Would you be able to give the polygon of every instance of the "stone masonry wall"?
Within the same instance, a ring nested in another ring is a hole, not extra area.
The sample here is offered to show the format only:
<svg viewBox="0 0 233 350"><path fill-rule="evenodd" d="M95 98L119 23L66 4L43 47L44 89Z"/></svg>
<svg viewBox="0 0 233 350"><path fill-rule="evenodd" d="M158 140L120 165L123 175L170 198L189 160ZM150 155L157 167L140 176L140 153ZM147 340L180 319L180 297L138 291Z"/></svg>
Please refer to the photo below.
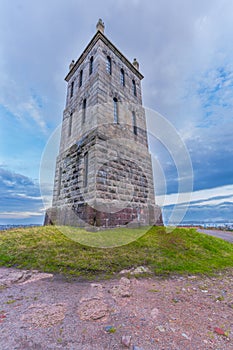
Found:
<svg viewBox="0 0 233 350"><path fill-rule="evenodd" d="M82 61L68 82L66 105L63 115L60 149L57 159L55 176L52 208L47 211L45 222L63 225L83 226L87 224L97 226L113 226L133 224L162 224L161 209L155 205L153 178L151 159L148 149L145 112L142 106L142 101L140 75L135 74L121 59L119 52L111 50L103 40L98 40L94 46ZM106 71L106 64L107 56L111 57L112 69L112 75ZM114 123L114 98L117 99L118 123ZM88 153L88 180L85 185L85 158ZM125 72L125 86L121 84L120 74L121 68ZM90 75L89 66L91 57L93 57L93 70ZM133 91L132 80L136 82L136 97ZM80 71L83 71L82 82L80 87ZM133 121L133 112L135 114L136 126ZM71 86L73 82L73 95L71 95ZM86 107L84 110L84 101L86 101Z"/></svg>

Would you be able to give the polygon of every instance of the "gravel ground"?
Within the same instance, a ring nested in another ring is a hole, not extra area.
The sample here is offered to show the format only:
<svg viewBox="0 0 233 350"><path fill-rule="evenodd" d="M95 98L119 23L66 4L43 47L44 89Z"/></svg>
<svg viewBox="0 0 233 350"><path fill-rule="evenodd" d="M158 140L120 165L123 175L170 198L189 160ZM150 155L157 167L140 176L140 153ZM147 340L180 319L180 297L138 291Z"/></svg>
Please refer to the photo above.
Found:
<svg viewBox="0 0 233 350"><path fill-rule="evenodd" d="M101 350L113 349L150 350L178 350L201 349L228 350L233 349L233 270L209 278L197 276L176 277L165 279L155 277L151 278L129 279L121 276L117 279L94 283L75 281L68 281L63 277L39 273L35 271L21 271L13 269L0 268L0 350L50 349Z"/></svg>

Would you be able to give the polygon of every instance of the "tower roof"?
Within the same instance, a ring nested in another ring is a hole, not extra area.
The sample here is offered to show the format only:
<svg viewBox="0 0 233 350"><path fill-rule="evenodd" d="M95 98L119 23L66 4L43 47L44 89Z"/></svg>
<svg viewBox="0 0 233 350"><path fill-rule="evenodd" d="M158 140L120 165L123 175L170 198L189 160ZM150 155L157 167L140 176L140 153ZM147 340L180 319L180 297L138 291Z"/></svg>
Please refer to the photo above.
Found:
<svg viewBox="0 0 233 350"><path fill-rule="evenodd" d="M124 63L140 80L143 79L143 75L141 74L137 68L137 64L136 66L135 63L131 63L117 48L104 34L104 26L103 22L99 20L97 24L97 32L96 33L91 40L81 55L77 60L77 61L70 66L71 69L64 79L68 82L72 76L77 69L84 60L96 43L100 40L106 44L109 48L109 49L113 51L115 55L117 55ZM101 29L98 25L99 24L101 24L102 28Z"/></svg>

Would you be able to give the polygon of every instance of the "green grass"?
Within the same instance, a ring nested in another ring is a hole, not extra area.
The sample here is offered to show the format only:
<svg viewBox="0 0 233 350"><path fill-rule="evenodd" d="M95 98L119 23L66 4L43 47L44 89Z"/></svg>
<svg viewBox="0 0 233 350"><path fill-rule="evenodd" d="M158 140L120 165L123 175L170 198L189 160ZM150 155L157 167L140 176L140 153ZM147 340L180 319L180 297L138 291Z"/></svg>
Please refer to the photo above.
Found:
<svg viewBox="0 0 233 350"><path fill-rule="evenodd" d="M120 246L128 244L138 239L146 233L152 227L129 228L126 229L118 228L109 229L101 231L93 232L87 231L83 229L66 226L57 227L64 235L73 240L84 245L93 247L98 248L111 248Z"/></svg>
<svg viewBox="0 0 233 350"><path fill-rule="evenodd" d="M81 229L73 231L69 228L65 228L67 235L75 234L75 241L62 234L58 228L51 226L4 231L0 232L0 266L14 266L19 268L36 269L43 271L78 276L85 278L101 277L109 277L122 270L143 265L149 267L155 275L180 274L193 274L200 273L209 274L219 270L233 267L233 245L220 239L198 233L193 229L178 228L168 233L165 228L153 227L143 235L141 229L119 229L94 233L88 233ZM81 244L84 235L90 236L92 242L95 237L97 244L103 244L108 237L109 243L113 244L119 234L123 237L130 236L130 241L137 236L141 237L127 245L111 248L96 248Z"/></svg>

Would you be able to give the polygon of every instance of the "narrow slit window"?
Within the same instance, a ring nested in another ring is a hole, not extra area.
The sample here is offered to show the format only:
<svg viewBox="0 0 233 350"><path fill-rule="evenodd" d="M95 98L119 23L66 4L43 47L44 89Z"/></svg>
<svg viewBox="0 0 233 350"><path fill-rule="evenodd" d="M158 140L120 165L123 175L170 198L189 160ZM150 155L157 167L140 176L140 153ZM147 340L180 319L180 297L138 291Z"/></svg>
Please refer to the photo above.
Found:
<svg viewBox="0 0 233 350"><path fill-rule="evenodd" d="M79 76L79 87L81 87L83 82L83 70L81 70Z"/></svg>
<svg viewBox="0 0 233 350"><path fill-rule="evenodd" d="M137 130L136 119L136 115L134 111L132 113L132 119L133 131L136 136L137 134Z"/></svg>
<svg viewBox="0 0 233 350"><path fill-rule="evenodd" d="M137 96L137 93L135 80L132 80L132 84L133 94L135 96Z"/></svg>
<svg viewBox="0 0 233 350"><path fill-rule="evenodd" d="M61 187L62 173L62 169L63 168L59 167L58 180L57 195L58 196L60 196L61 191Z"/></svg>
<svg viewBox="0 0 233 350"><path fill-rule="evenodd" d="M120 74L120 81L122 86L125 86L125 74L123 69L121 69Z"/></svg>
<svg viewBox="0 0 233 350"><path fill-rule="evenodd" d="M99 182L100 180L102 184L106 185L107 183L107 172L104 170L99 170L98 174Z"/></svg>
<svg viewBox="0 0 233 350"><path fill-rule="evenodd" d="M73 116L71 112L69 119L68 134L69 138L71 136L72 130L72 122Z"/></svg>
<svg viewBox="0 0 233 350"><path fill-rule="evenodd" d="M83 186L86 187L87 187L88 183L88 153L87 151L84 155L84 171L83 182Z"/></svg>
<svg viewBox="0 0 233 350"><path fill-rule="evenodd" d="M89 74L90 76L93 72L93 55L90 59L89 66Z"/></svg>
<svg viewBox="0 0 233 350"><path fill-rule="evenodd" d="M72 81L70 89L70 98L74 97L73 96L74 88L74 81Z"/></svg>
<svg viewBox="0 0 233 350"><path fill-rule="evenodd" d="M82 112L82 123L85 123L86 117L86 106L87 102L85 98L83 101Z"/></svg>
<svg viewBox="0 0 233 350"><path fill-rule="evenodd" d="M118 124L119 120L118 115L118 102L117 98L115 98L113 99L114 111L114 123Z"/></svg>
<svg viewBox="0 0 233 350"><path fill-rule="evenodd" d="M111 75L112 73L112 64L111 59L108 55L107 57L106 64L106 69L107 73Z"/></svg>

